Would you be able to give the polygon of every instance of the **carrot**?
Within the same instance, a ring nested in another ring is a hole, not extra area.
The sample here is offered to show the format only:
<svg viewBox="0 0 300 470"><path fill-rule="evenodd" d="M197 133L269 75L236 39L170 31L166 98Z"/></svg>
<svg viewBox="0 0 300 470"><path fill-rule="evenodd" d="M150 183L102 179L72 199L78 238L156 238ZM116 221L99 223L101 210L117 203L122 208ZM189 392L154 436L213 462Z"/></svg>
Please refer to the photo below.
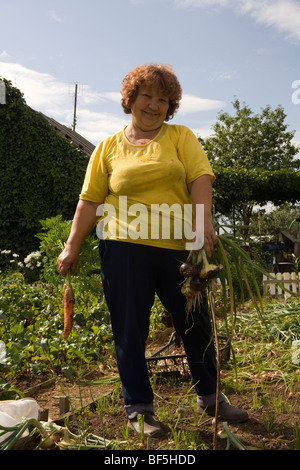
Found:
<svg viewBox="0 0 300 470"><path fill-rule="evenodd" d="M65 341L68 337L72 329L73 323L73 316L75 300L74 290L70 281L70 275L68 272L67 277L67 283L64 284L63 289L63 301L64 319L64 323L63 338Z"/></svg>

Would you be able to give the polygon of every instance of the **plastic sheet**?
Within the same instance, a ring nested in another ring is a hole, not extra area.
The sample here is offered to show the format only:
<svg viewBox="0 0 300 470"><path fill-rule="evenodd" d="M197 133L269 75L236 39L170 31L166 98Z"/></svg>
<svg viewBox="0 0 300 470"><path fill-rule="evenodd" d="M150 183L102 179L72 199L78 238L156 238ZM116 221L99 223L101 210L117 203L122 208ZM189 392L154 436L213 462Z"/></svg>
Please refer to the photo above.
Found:
<svg viewBox="0 0 300 470"><path fill-rule="evenodd" d="M30 398L24 398L17 400L8 400L0 401L0 425L6 427L12 426L21 422L23 418L33 418L38 419L40 407L34 399ZM9 431L2 436L0 436L0 442L10 435ZM28 435L28 431L25 431L21 437Z"/></svg>

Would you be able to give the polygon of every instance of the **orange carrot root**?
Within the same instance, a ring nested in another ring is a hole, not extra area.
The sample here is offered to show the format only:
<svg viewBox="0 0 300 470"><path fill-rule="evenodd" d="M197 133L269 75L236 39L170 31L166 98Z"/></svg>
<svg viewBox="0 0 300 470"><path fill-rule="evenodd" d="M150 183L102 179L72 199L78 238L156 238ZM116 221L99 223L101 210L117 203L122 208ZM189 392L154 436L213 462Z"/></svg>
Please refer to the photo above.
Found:
<svg viewBox="0 0 300 470"><path fill-rule="evenodd" d="M67 339L72 329L73 323L73 316L75 300L75 297L72 285L68 288L66 284L64 284L63 289L63 298L64 318L64 322L63 339Z"/></svg>

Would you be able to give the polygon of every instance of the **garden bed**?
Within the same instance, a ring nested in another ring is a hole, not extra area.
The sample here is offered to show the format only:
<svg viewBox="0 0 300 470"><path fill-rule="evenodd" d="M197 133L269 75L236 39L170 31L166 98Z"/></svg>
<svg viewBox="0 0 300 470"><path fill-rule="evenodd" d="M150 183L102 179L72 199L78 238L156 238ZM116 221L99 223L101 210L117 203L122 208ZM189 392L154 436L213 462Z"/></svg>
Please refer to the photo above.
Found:
<svg viewBox="0 0 300 470"><path fill-rule="evenodd" d="M68 429L77 434L87 431L110 440L121 442L120 448L127 450L143 449L147 447L154 450L212 450L214 428L211 418L198 413L195 394L188 380L179 380L172 376L158 380L152 378L157 418L164 424L168 434L165 438L141 442L141 438L131 428L127 426L120 383L96 385L97 380L103 381L118 376L115 366L112 361L108 369L96 368L83 378L79 387L77 381L59 378L40 377L37 384L34 376L19 376L16 385L28 396L35 398L42 408L48 408L50 418L63 425L67 416ZM221 371L222 389L231 403L235 406L245 409L249 415L249 420L245 423L229 426L230 430L241 443L250 449L271 450L300 450L300 387L299 370L294 370L294 379L290 381L284 371L274 367L274 361L283 354L274 343L265 350L269 367L262 367L262 356L255 355L261 367L248 367L246 372L242 363L236 377L232 360L225 364ZM164 345L172 329L166 329L153 341L149 342L147 351L150 356L158 349ZM71 410L64 415L59 412L59 397L64 395L69 397ZM222 422L218 423L220 435L217 441L216 449L223 450L227 448L227 440L224 434ZM251 337L247 347L249 356L251 348L263 349L259 336L257 344ZM238 352L245 340L243 332L242 337L236 337L233 346ZM185 409L184 416L179 419L176 413L177 408ZM180 351L174 350L175 355Z"/></svg>

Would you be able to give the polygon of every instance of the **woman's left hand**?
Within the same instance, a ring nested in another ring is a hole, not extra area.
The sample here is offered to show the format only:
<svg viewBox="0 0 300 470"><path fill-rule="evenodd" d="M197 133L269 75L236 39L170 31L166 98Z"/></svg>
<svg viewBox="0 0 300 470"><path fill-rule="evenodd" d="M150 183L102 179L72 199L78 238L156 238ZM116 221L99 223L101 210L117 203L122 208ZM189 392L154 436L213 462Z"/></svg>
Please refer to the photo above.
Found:
<svg viewBox="0 0 300 470"><path fill-rule="evenodd" d="M200 221L194 220L193 223L193 229L194 233L201 233L199 238L203 244L205 251L207 256L210 257L217 242L217 236L214 229L212 222L211 206L212 204L212 192L211 179L209 175L202 175L188 185L188 190L190 191L191 197L194 207L198 204L203 206L203 214L204 220L201 219ZM196 215L195 218L197 218L197 210L195 211ZM201 237L205 239L201 240Z"/></svg>
<svg viewBox="0 0 300 470"><path fill-rule="evenodd" d="M212 256L213 251L215 246L217 242L217 236L214 229L212 222L210 221L206 222L205 220L204 227L204 239L203 246L207 256L208 257Z"/></svg>

